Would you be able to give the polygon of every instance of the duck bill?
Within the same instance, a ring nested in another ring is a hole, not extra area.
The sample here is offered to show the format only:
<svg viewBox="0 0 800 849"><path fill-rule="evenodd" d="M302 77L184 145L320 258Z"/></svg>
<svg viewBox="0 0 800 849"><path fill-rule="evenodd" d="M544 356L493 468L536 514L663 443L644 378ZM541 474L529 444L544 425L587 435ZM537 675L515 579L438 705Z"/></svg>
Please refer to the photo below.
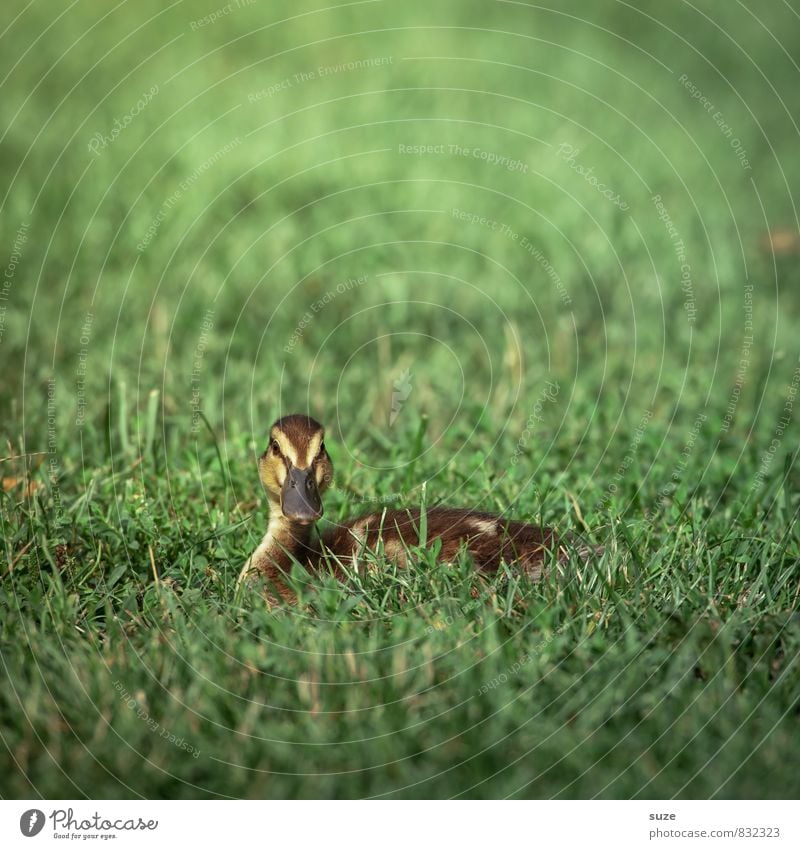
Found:
<svg viewBox="0 0 800 849"><path fill-rule="evenodd" d="M292 467L288 472L281 493L281 508L285 517L292 521L307 524L317 521L323 514L322 504L315 477L313 468L299 469Z"/></svg>

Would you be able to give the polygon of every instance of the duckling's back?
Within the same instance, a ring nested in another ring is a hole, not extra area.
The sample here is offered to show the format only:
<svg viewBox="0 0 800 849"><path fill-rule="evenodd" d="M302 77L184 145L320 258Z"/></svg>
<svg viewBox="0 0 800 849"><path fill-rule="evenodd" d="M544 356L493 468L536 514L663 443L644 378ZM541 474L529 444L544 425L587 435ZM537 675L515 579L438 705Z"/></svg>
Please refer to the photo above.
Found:
<svg viewBox="0 0 800 849"><path fill-rule="evenodd" d="M537 581L554 554L562 561L569 555L552 530L478 511L447 508L430 508L425 513L425 539L428 546L435 539L441 539L440 559L445 562L455 560L460 551L467 550L478 570L495 573L502 562L516 567ZM350 560L368 550L375 552L382 550L386 557L401 564L406 562L409 549L421 545L422 521L420 508L383 511L350 520L323 535L322 549L338 558Z"/></svg>

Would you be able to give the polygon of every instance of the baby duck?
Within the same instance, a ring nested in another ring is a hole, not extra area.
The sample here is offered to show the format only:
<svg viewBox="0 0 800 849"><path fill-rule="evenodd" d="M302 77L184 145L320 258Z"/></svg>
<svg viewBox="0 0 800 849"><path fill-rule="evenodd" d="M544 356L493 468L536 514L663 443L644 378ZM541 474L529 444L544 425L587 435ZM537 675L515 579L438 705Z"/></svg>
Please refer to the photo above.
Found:
<svg viewBox="0 0 800 849"><path fill-rule="evenodd" d="M313 524L323 516L322 495L333 480L333 466L325 446L323 425L305 415L287 415L277 420L270 429L269 445L258 461L259 473L268 497L269 519L266 534L243 568L239 580L257 576L264 577L283 601L293 602L297 599L285 580L295 559L312 571L328 561L338 578L344 577L336 562L347 559L355 562L365 548L377 553L381 545L384 556L400 565L405 564L408 548L420 545L420 509L392 509L353 518L337 526L313 542L311 537ZM437 507L426 509L426 544L441 539L440 560L454 561L460 551L466 550L479 571L493 573L503 561L538 581L554 551L561 563L567 560L568 552L552 530L474 510ZM590 550L584 546L575 549L584 560Z"/></svg>

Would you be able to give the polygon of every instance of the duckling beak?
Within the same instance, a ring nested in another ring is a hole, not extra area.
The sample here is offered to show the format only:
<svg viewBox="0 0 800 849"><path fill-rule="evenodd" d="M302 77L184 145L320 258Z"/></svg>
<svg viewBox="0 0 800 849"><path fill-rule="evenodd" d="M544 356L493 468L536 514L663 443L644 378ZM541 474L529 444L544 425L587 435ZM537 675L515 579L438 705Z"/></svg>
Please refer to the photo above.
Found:
<svg viewBox="0 0 800 849"><path fill-rule="evenodd" d="M304 524L309 524L318 520L323 514L323 508L315 477L313 468L303 469L291 467L288 472L281 491L281 508L285 518Z"/></svg>

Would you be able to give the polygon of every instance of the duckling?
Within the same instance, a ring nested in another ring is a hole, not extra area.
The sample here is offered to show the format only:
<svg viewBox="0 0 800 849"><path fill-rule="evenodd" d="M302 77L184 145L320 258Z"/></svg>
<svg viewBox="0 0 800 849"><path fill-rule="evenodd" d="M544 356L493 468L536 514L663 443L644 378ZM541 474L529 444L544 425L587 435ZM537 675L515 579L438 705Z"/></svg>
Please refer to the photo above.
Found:
<svg viewBox="0 0 800 849"><path fill-rule="evenodd" d="M269 519L266 534L241 571L239 581L258 575L264 577L284 602L295 602L296 596L284 581L295 559L313 572L326 562L332 565L336 576L343 580L345 576L336 564L344 559L356 561L365 548L375 552L382 546L386 557L404 566L409 548L420 544L420 509L394 509L352 518L312 542L312 525L323 516L322 495L333 479L333 466L325 445L325 431L320 423L307 415L287 415L277 420L270 429L268 447L258 460L259 475L268 497ZM467 550L478 571L492 573L504 562L536 580L540 579L554 551L561 563L568 559L568 552L552 530L474 510L438 507L426 509L427 543L441 539L440 560L454 561L460 551ZM586 560L589 549L580 547L577 554Z"/></svg>

